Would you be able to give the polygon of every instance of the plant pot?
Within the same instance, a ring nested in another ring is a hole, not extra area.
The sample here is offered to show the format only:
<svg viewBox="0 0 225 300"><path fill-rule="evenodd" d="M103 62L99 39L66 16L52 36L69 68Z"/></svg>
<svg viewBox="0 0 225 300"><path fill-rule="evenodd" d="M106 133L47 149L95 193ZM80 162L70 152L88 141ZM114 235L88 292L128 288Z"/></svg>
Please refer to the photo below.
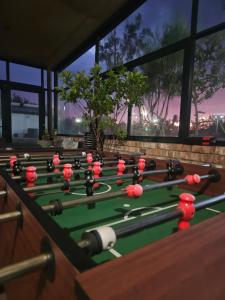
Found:
<svg viewBox="0 0 225 300"><path fill-rule="evenodd" d="M37 144L38 142L38 146L39 145L43 148L48 148L52 146L53 146L53 144L51 140L38 140Z"/></svg>

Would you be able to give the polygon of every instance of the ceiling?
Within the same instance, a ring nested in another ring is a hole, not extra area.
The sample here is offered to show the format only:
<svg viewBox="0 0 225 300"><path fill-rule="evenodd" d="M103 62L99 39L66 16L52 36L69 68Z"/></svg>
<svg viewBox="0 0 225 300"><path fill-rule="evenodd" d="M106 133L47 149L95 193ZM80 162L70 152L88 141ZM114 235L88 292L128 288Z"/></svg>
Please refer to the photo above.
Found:
<svg viewBox="0 0 225 300"><path fill-rule="evenodd" d="M126 4L128 4L128 0L50 0L0 0L0 38L1 42L0 51L0 58L16 62L40 67L53 69L58 66L77 49L81 48L85 41L98 31L108 20Z"/></svg>

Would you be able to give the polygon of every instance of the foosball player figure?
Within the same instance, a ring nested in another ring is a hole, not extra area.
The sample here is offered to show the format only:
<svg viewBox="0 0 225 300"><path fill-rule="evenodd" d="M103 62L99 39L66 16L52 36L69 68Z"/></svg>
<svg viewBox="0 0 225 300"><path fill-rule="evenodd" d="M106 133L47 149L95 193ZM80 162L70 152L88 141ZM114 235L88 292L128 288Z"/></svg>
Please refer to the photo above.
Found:
<svg viewBox="0 0 225 300"><path fill-rule="evenodd" d="M46 164L46 168L47 172L53 172L53 171L55 168L54 164L53 166L53 161L51 160L47 160Z"/></svg>
<svg viewBox="0 0 225 300"><path fill-rule="evenodd" d="M99 161L101 165L101 167L102 169L104 165L104 161L102 156L100 156ZM101 178L103 175L102 170L101 168L101 173L99 175Z"/></svg>
<svg viewBox="0 0 225 300"><path fill-rule="evenodd" d="M34 187L35 185L35 183L37 179L36 167L32 166L28 166L26 169L26 176L25 174L26 180L26 187ZM29 196L33 198L35 197L35 194L33 193L28 193Z"/></svg>
<svg viewBox="0 0 225 300"><path fill-rule="evenodd" d="M85 172L85 176L86 184L85 182L86 190L86 195L88 196L92 196L93 194L94 177L93 176L92 170L86 170ZM95 203L91 203L87 205L89 209L95 208Z"/></svg>
<svg viewBox="0 0 225 300"><path fill-rule="evenodd" d="M95 161L94 164L93 168L92 172L93 170L93 175L94 179L99 179L100 175L100 174L102 171L101 167L101 163L99 161ZM98 183L94 183L93 188L95 189L99 188L100 184Z"/></svg>
<svg viewBox="0 0 225 300"><path fill-rule="evenodd" d="M13 176L18 176L22 173L22 169L21 162L17 160L15 162L14 160L13 169Z"/></svg>
<svg viewBox="0 0 225 300"><path fill-rule="evenodd" d="M81 168L81 163L80 159L75 158L74 161L74 170L80 170ZM74 178L76 180L80 180L80 174L79 173L75 173Z"/></svg>
<svg viewBox="0 0 225 300"><path fill-rule="evenodd" d="M51 160L47 160L46 169L48 173L49 171L49 173L54 171L55 167L53 164L53 161ZM47 183L50 184L53 182L53 181L52 177L48 176L50 177L47 177Z"/></svg>
<svg viewBox="0 0 225 300"><path fill-rule="evenodd" d="M93 159L93 162L99 162L100 158L100 155L98 154L96 154Z"/></svg>
<svg viewBox="0 0 225 300"><path fill-rule="evenodd" d="M10 156L10 159L9 164L11 169L13 169L14 162L17 161L17 156Z"/></svg>
<svg viewBox="0 0 225 300"><path fill-rule="evenodd" d="M144 172L145 168L145 159L140 158L138 161L138 170L140 174L140 175ZM140 176L139 178L139 182L141 182L143 180L143 176Z"/></svg>
<svg viewBox="0 0 225 300"><path fill-rule="evenodd" d="M59 169L57 167L60 163L59 154L54 154L53 157L53 161L52 159L53 163L54 167L55 167L54 172L57 173L59 172Z"/></svg>
<svg viewBox="0 0 225 300"><path fill-rule="evenodd" d="M65 193L69 193L70 189L70 183L72 175L73 175L72 164L66 163L68 164L64 164L63 174L64 178L64 185L63 189Z"/></svg>
<svg viewBox="0 0 225 300"><path fill-rule="evenodd" d="M123 175L126 168L125 165L125 161L121 159L118 161L117 168L117 176L119 176ZM118 184L116 185L121 185L123 184L123 180L121 179L117 179L116 183Z"/></svg>
<svg viewBox="0 0 225 300"><path fill-rule="evenodd" d="M93 158L92 153L88 153L86 157L86 160L89 165L88 168L88 170L92 170L92 166L91 165L93 161Z"/></svg>
<svg viewBox="0 0 225 300"><path fill-rule="evenodd" d="M195 198L192 194L187 193L183 193L179 195L179 201L177 209L178 208L181 212L182 210L183 215L179 220L177 224L178 226L178 230L182 230L189 229L190 227L190 222L191 220L194 216L195 212L195 208L194 204Z"/></svg>
<svg viewBox="0 0 225 300"><path fill-rule="evenodd" d="M145 170L148 171L155 170L156 168L156 164L155 160L149 160L146 165Z"/></svg>
<svg viewBox="0 0 225 300"><path fill-rule="evenodd" d="M55 153L56 154L58 154L60 160L64 159L63 152L63 150L62 149L58 149Z"/></svg>
<svg viewBox="0 0 225 300"><path fill-rule="evenodd" d="M141 175L139 171L138 166L134 166L132 169L133 171L133 175L132 182L133 180L133 185L137 184L141 181L140 180Z"/></svg>
<svg viewBox="0 0 225 300"><path fill-rule="evenodd" d="M176 179L176 175L174 167L175 165L174 166L174 162L173 160L169 160L167 163L167 169L168 171L166 176L164 180L165 181L172 181ZM172 185L171 187L167 187L168 190L172 190L173 189Z"/></svg>

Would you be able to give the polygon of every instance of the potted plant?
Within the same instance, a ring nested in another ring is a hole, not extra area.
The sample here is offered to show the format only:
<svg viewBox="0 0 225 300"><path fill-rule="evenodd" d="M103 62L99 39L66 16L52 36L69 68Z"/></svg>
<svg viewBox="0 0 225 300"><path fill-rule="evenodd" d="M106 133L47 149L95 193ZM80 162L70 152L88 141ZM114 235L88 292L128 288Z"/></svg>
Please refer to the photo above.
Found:
<svg viewBox="0 0 225 300"><path fill-rule="evenodd" d="M84 101L86 105L83 105L83 119L90 129L96 142L96 149L99 153L103 151L104 138L107 131L111 136L111 142L107 143L108 148L126 137L126 130L121 125L126 111L130 106L134 105L138 106L142 104L142 97L146 89L147 77L142 73L136 70L132 71L128 71L123 67L108 71L102 75L100 66L96 65L91 70L89 75L84 72L73 73L69 71L63 71L61 74L61 78L62 86L55 88L59 93L61 99L67 102L76 103L79 101Z"/></svg>

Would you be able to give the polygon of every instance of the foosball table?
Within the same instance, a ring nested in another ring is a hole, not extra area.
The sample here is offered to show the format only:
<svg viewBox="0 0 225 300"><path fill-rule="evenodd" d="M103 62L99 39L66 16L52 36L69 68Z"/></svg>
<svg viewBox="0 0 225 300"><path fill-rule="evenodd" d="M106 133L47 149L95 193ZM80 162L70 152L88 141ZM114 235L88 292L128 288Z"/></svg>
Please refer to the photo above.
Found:
<svg viewBox="0 0 225 300"><path fill-rule="evenodd" d="M76 299L181 299L225 299L225 290L223 279L225 272L225 193L225 171L208 165L197 165L184 163L174 160L165 161L151 159L139 154L101 157L98 153L71 152L65 153L38 152L34 154L22 153L0 154L0 179L0 285L2 297L6 299Z"/></svg>

